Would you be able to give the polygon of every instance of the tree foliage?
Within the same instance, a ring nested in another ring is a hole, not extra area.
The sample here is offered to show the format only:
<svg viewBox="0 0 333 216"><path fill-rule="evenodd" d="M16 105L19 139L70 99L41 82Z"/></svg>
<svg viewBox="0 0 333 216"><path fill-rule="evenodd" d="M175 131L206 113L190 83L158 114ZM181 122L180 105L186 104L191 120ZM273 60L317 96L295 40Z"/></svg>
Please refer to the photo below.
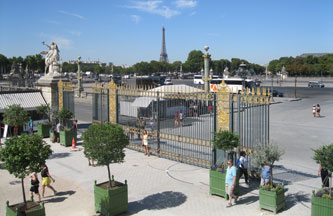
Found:
<svg viewBox="0 0 333 216"><path fill-rule="evenodd" d="M214 144L215 148L224 150L225 151L230 151L234 148L237 148L239 145L240 141L239 136L230 131L220 131L215 133L213 144Z"/></svg>
<svg viewBox="0 0 333 216"><path fill-rule="evenodd" d="M260 168L265 164L269 165L272 168L270 169L271 175L271 180L269 181L273 182L273 167L275 162L280 160L283 154L284 154L284 150L280 149L277 144L276 144L271 143L266 146L260 146L253 156L254 161L253 165L258 168Z"/></svg>
<svg viewBox="0 0 333 216"><path fill-rule="evenodd" d="M277 60L277 59L270 61L268 66L268 70L276 74L277 72L281 71L284 65L286 70L291 76L322 76L320 75L327 76L333 76L333 54L330 54L319 57L310 55L305 57L297 56L296 58L292 57L282 57Z"/></svg>
<svg viewBox="0 0 333 216"><path fill-rule="evenodd" d="M7 139L5 143L6 147L0 151L0 158L3 162L3 167L8 170L10 174L13 174L16 178L20 178L22 183L23 198L26 203L23 183L23 179L27 176L32 172L40 172L42 166L52 153L50 146L45 143L39 135L35 134L29 135L23 135L19 137L15 136Z"/></svg>
<svg viewBox="0 0 333 216"><path fill-rule="evenodd" d="M315 154L313 158L317 163L321 164L322 168L324 168L332 172L333 172L333 144L332 144L325 146L321 146L321 147L315 150L313 150Z"/></svg>
<svg viewBox="0 0 333 216"><path fill-rule="evenodd" d="M43 105L43 104L37 107L36 108L36 112L41 115L42 115L44 119L46 116L49 121L50 123L50 114L51 110L49 105L47 104Z"/></svg>
<svg viewBox="0 0 333 216"><path fill-rule="evenodd" d="M107 166L108 172L109 181L111 184L111 176L110 171L109 164L116 163L123 163L125 155L124 149L129 143L128 137L124 133L123 129L119 126L114 124L108 123L102 123L104 124L91 125L82 135L83 139L84 153L86 157L91 158L97 161L97 166Z"/></svg>
<svg viewBox="0 0 333 216"><path fill-rule="evenodd" d="M19 105L15 104L9 106L4 109L3 119L4 123L9 125L10 126L21 126L25 124L29 121L29 116L27 112Z"/></svg>

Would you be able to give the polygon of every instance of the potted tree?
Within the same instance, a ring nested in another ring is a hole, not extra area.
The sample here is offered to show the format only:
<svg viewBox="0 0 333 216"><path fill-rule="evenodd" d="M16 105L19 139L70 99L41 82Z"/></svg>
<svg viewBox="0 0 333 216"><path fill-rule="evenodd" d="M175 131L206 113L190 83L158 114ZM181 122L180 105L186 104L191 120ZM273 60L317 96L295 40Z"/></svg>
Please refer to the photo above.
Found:
<svg viewBox="0 0 333 216"><path fill-rule="evenodd" d="M312 193L312 199L311 204L312 202L311 215L314 216L329 216L333 215L333 202L332 181L332 175L330 177L331 179L329 187L330 188L324 187L316 192L314 190ZM331 145L321 147L316 150L314 150L315 154L313 159L318 163L321 165L322 169L326 169L332 173L333 171L333 144L329 144ZM329 178L329 175L326 177Z"/></svg>
<svg viewBox="0 0 333 216"><path fill-rule="evenodd" d="M283 150L279 149L277 145L273 144L269 144L263 147L259 147L258 151L255 152L253 156L254 158L254 167L261 168L265 164L270 167L270 177L269 184L264 185L259 188L259 204L261 209L265 209L273 211L276 214L280 209L285 207L285 203L284 186L280 184L273 184L273 169L275 161L279 161L284 152Z"/></svg>
<svg viewBox="0 0 333 216"><path fill-rule="evenodd" d="M49 137L50 133L50 130L52 126L50 122L50 110L51 110L49 106L47 105L41 105L37 107L36 106L36 110L38 114L42 115L43 120L44 119L47 118L48 121L46 122L41 123L37 125L38 131L37 130L38 135L39 135L44 138L47 137Z"/></svg>
<svg viewBox="0 0 333 216"><path fill-rule="evenodd" d="M234 134L233 132L227 131L220 131L215 133L213 144L216 149L223 150L224 160L223 164L216 164L210 168L210 194L218 195L223 197L228 198L225 189L226 168L227 168L226 162L227 160L227 154L230 158L233 154L233 150L239 146L240 141L238 135ZM237 176L236 186L235 184L234 194L237 195L239 194L239 179Z"/></svg>
<svg viewBox="0 0 333 216"><path fill-rule="evenodd" d="M3 167L16 177L21 179L23 198L23 203L9 205L9 202L7 200L6 211L6 215L22 215L22 211L28 216L41 216L45 215L44 203L37 203L32 200L27 202L25 195L24 184L24 178L32 172L41 172L41 167L52 153L50 146L45 143L39 135L35 134L28 135L23 135L19 137L15 136L5 141L6 147L0 151L0 159L4 162Z"/></svg>
<svg viewBox="0 0 333 216"><path fill-rule="evenodd" d="M123 129L117 125L109 123L91 125L83 134L83 138L84 154L88 159L92 159L97 162L96 166L106 166L108 173L108 181L97 184L95 180L94 187L95 207L95 211L101 213L106 216L116 215L127 211L128 207L128 195L127 180L124 184L114 180L114 177L111 178L110 167L110 163L120 163L124 161L125 154L124 149L129 143L128 137L124 133Z"/></svg>
<svg viewBox="0 0 333 216"><path fill-rule="evenodd" d="M76 143L77 139L77 133L75 129L74 131L70 125L71 122L73 117L73 113L68 109L64 108L65 109L61 109L58 113L58 117L59 119L63 124L63 131L62 129L59 133L60 137L60 144L66 146L71 146L72 144L72 139L74 138Z"/></svg>
<svg viewBox="0 0 333 216"><path fill-rule="evenodd" d="M29 121L29 116L27 112L19 105L15 104L9 106L4 109L3 118L4 124L14 127L13 135L16 136L18 135L19 127L24 125L25 124Z"/></svg>

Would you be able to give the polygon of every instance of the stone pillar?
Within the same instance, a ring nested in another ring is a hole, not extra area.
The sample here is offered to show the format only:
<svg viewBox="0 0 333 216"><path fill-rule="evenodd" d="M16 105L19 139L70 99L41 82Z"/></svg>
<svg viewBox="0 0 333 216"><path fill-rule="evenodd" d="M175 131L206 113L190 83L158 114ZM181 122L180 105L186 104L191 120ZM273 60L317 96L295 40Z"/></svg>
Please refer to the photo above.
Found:
<svg viewBox="0 0 333 216"><path fill-rule="evenodd" d="M56 78L52 77L47 77L47 76L38 80L36 84L37 89L40 89L42 92L42 94L47 104L52 108L59 108L59 95L58 82L62 79L59 77Z"/></svg>
<svg viewBox="0 0 333 216"><path fill-rule="evenodd" d="M211 56L208 52L209 47L207 46L204 47L204 48L206 52L203 56L204 58L204 76L203 81L204 79L204 84L205 92L210 92L210 88L209 83L210 79L209 78L209 64L210 56Z"/></svg>

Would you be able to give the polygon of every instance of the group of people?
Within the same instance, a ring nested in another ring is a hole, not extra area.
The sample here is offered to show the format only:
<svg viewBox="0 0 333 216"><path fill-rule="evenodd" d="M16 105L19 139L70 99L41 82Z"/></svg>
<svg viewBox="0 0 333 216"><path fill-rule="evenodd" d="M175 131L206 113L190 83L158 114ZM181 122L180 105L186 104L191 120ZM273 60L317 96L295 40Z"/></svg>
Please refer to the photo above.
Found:
<svg viewBox="0 0 333 216"><path fill-rule="evenodd" d="M45 164L43 165L42 166L41 176L42 178L42 197L44 198L45 191L45 187L47 187L51 189L56 196L57 192L51 185L51 179L53 183L55 180L50 174L47 166ZM38 201L41 202L41 196L39 192L39 186L40 182L39 182L37 174L34 172L30 174L31 183L30 192L31 197L33 197L33 194L36 194L38 197Z"/></svg>
<svg viewBox="0 0 333 216"><path fill-rule="evenodd" d="M176 112L175 115L175 121L174 123L175 127L181 126L180 127L184 126L185 115L184 115L182 111L178 112L180 113Z"/></svg>
<svg viewBox="0 0 333 216"><path fill-rule="evenodd" d="M239 170L239 178L241 178L243 174L245 179L245 184L247 185L249 184L248 177L248 161L246 157L246 152L241 150L240 154L240 158L236 161L236 166L233 166L233 162L232 160L228 160L227 166L226 177L226 193L227 193L229 197L229 201L227 205L227 207L233 206L232 205L232 200L233 198L236 204L236 202L238 198L239 197L234 194L234 191L237 179L237 167ZM270 166L266 163L264 163L261 172L261 186L263 186L270 183L270 176L271 178L270 170Z"/></svg>
<svg viewBox="0 0 333 216"><path fill-rule="evenodd" d="M316 105L315 103L312 108L313 117L317 117L315 116L320 117L320 111L321 109L319 104Z"/></svg>

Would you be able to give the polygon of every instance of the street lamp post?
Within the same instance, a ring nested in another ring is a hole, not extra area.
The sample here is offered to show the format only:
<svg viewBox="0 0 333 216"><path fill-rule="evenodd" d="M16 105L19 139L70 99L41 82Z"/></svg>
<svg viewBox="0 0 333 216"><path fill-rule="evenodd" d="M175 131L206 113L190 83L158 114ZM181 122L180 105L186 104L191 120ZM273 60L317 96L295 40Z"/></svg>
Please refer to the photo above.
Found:
<svg viewBox="0 0 333 216"><path fill-rule="evenodd" d="M203 81L204 79L204 84L205 92L209 92L210 91L209 84L210 79L209 78L209 64L210 56L212 56L208 53L209 47L206 45L204 48L206 52L203 56L204 58L204 76Z"/></svg>

